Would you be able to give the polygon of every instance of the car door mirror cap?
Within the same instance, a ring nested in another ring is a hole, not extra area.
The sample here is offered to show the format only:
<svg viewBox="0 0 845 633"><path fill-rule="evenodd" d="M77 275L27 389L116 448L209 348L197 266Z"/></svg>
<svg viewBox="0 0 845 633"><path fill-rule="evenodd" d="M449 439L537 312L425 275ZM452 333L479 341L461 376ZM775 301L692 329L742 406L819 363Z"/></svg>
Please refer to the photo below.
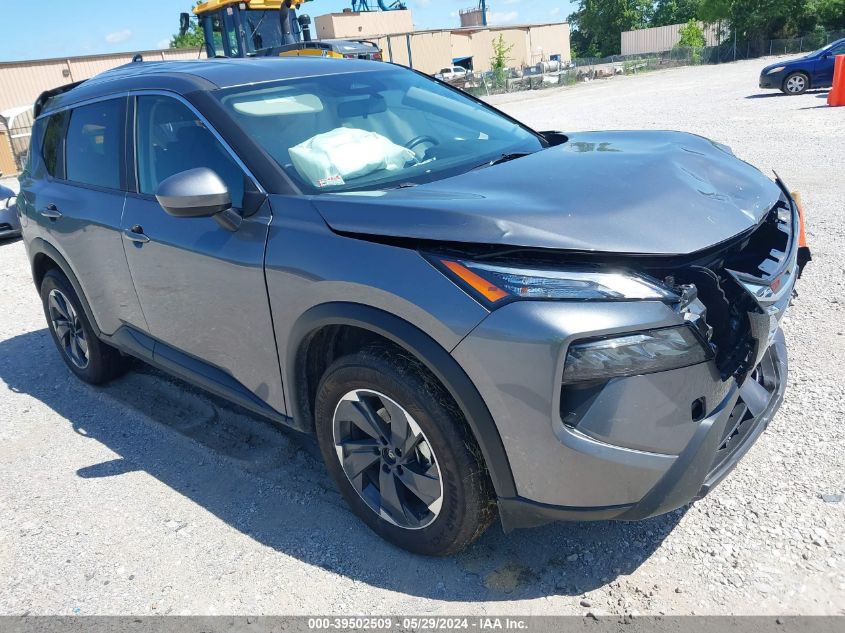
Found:
<svg viewBox="0 0 845 633"><path fill-rule="evenodd" d="M223 180L211 169L204 167L199 167L174 174L161 182L156 190L155 195L158 202L167 213L175 217L210 217L222 212L230 210L232 206L231 195Z"/></svg>

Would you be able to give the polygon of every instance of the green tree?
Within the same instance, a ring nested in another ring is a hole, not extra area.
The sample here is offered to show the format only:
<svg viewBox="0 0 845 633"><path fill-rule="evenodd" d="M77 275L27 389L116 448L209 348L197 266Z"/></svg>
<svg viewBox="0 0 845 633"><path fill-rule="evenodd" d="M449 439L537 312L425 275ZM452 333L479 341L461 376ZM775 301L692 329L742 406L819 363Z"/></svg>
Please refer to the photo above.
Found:
<svg viewBox="0 0 845 633"><path fill-rule="evenodd" d="M701 3L701 0L657 0L650 25L654 27L661 26L685 23L692 19L697 18Z"/></svg>
<svg viewBox="0 0 845 633"><path fill-rule="evenodd" d="M818 25L829 31L845 29L845 0L811 0L810 5L810 10L816 18Z"/></svg>
<svg viewBox="0 0 845 633"><path fill-rule="evenodd" d="M493 40L493 55L490 60L491 68L493 72L494 80L498 85L504 85L507 78L507 63L512 60L509 56L514 46L506 43L501 33L497 38Z"/></svg>
<svg viewBox="0 0 845 633"><path fill-rule="evenodd" d="M199 48L204 46L205 40L202 27L198 20L191 20L191 26L185 34L179 33L174 34L171 38L169 48ZM199 5L198 1L194 6Z"/></svg>
<svg viewBox="0 0 845 633"><path fill-rule="evenodd" d="M682 49L689 52L689 57L693 64L700 64L702 57L702 50L706 44L706 39L703 31L696 20L690 19L680 30L680 39L675 48Z"/></svg>
<svg viewBox="0 0 845 633"><path fill-rule="evenodd" d="M569 16L568 20L573 29L572 43L578 54L600 57L619 54L621 49L621 32L629 30L644 28L649 25L653 9L653 0L579 0L578 10Z"/></svg>
<svg viewBox="0 0 845 633"><path fill-rule="evenodd" d="M814 0L702 0L699 18L708 23L725 22L740 39L752 40L794 36L812 30L814 22L811 6Z"/></svg>
<svg viewBox="0 0 845 633"><path fill-rule="evenodd" d="M680 30L680 40L677 46L684 48L700 49L706 45L706 41L704 33L696 20L690 19Z"/></svg>

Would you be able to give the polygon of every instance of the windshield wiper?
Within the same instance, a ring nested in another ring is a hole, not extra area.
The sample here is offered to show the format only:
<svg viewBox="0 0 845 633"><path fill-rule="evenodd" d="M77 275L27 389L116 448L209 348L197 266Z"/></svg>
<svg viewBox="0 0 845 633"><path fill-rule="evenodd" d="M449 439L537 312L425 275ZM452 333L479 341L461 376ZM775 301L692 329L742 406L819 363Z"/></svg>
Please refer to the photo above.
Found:
<svg viewBox="0 0 845 633"><path fill-rule="evenodd" d="M500 164L512 160L527 156L534 152L511 152L509 153L504 153L496 158L483 163L475 167L474 169L479 169Z"/></svg>

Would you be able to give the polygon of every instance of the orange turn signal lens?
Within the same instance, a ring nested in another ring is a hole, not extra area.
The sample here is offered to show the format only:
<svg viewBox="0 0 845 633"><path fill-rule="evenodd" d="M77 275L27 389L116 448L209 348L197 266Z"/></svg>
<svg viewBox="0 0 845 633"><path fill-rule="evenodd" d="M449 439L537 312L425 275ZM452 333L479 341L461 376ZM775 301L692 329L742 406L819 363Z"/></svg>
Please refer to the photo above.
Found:
<svg viewBox="0 0 845 633"><path fill-rule="evenodd" d="M455 275L470 287L492 303L502 300L510 294L508 293L459 263L451 260L441 260L442 264Z"/></svg>
<svg viewBox="0 0 845 633"><path fill-rule="evenodd" d="M798 209L800 225L799 240L799 247L806 247L807 243L805 229L805 217L803 201L799 192L790 192L795 202Z"/></svg>

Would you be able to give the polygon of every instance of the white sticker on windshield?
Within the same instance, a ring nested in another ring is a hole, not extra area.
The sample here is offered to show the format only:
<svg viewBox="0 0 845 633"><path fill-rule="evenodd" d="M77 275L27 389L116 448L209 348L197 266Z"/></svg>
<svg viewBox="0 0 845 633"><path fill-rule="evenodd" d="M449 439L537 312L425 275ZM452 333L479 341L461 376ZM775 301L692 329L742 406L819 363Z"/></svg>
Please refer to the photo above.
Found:
<svg viewBox="0 0 845 633"><path fill-rule="evenodd" d="M345 184L344 179L339 175L332 175L325 178L318 179L316 184L321 188L332 186L340 186Z"/></svg>

